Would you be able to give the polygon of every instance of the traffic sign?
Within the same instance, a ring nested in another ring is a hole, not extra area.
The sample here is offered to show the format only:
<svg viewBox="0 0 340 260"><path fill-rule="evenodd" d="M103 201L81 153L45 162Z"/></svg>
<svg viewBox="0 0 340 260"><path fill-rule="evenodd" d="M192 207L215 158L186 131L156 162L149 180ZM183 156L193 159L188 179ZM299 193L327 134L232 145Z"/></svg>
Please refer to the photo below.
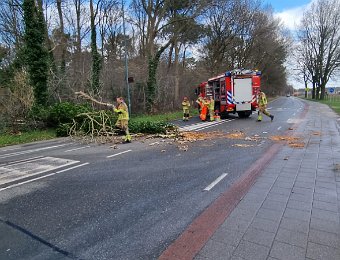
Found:
<svg viewBox="0 0 340 260"><path fill-rule="evenodd" d="M334 93L335 89L334 88L330 88L329 91L330 93Z"/></svg>

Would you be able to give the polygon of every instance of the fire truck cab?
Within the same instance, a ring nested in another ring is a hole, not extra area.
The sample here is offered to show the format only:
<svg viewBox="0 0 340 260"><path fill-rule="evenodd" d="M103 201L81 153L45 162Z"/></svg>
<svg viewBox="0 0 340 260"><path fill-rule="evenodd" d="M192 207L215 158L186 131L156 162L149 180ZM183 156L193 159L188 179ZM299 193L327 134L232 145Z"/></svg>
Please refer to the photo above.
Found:
<svg viewBox="0 0 340 260"><path fill-rule="evenodd" d="M257 99L257 93L260 88L260 81L261 73L260 71L240 69L236 69L234 70L225 72L225 73L209 79L207 82L202 82L196 90L196 94L199 94L203 97L208 97L213 96L215 103L215 111L223 117L227 117L229 113L238 113L239 118L244 118L249 117L258 106Z"/></svg>

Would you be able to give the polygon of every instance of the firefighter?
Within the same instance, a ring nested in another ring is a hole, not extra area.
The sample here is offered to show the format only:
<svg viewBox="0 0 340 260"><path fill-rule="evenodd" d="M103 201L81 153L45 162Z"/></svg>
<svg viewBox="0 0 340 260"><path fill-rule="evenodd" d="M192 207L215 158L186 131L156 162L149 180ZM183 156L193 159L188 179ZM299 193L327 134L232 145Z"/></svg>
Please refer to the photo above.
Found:
<svg viewBox="0 0 340 260"><path fill-rule="evenodd" d="M131 135L129 134L128 125L129 117L128 108L122 97L118 97L116 100L118 105L117 108L114 104L102 102L97 100L85 93L81 91L79 92L75 92L75 94L80 96L84 98L85 99L90 100L100 105L105 106L109 108L112 108L114 112L118 113L118 118L115 125L116 127L117 128L125 133L124 140L124 142L131 142Z"/></svg>
<svg viewBox="0 0 340 260"><path fill-rule="evenodd" d="M203 121L205 121L207 116L208 111L208 107L210 103L208 99L206 98L208 97L204 97L201 103L200 102L201 107L200 114L200 119Z"/></svg>
<svg viewBox="0 0 340 260"><path fill-rule="evenodd" d="M129 133L128 125L129 117L128 108L122 97L118 97L116 100L118 105L117 107L113 107L113 111L116 113L118 113L118 117L117 121L115 125L118 129L122 130L125 134L124 138L124 142L131 142L131 136Z"/></svg>
<svg viewBox="0 0 340 260"><path fill-rule="evenodd" d="M189 119L189 114L190 102L187 97L184 97L182 102L183 114L183 121L188 121Z"/></svg>
<svg viewBox="0 0 340 260"><path fill-rule="evenodd" d="M199 94L198 99L197 98L196 102L198 105L199 115L201 112L201 111L203 103L203 99L202 94Z"/></svg>
<svg viewBox="0 0 340 260"><path fill-rule="evenodd" d="M272 115L266 110L267 104L268 103L267 100L265 93L260 90L259 89L258 98L259 100L258 117L257 121L262 121L262 113L271 118L271 121L273 121L274 117L274 115Z"/></svg>
<svg viewBox="0 0 340 260"><path fill-rule="evenodd" d="M211 97L210 95L209 106L208 104L210 119L210 121L213 121L214 119L215 114L214 112L215 106L215 102L212 95Z"/></svg>

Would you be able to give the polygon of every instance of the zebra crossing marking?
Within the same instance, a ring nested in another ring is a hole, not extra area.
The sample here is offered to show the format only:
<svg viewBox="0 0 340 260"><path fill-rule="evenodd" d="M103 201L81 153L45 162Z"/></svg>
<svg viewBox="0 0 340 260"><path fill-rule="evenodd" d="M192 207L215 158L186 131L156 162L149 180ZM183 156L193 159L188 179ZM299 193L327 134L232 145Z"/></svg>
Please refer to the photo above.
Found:
<svg viewBox="0 0 340 260"><path fill-rule="evenodd" d="M44 157L42 158L38 158L33 160L20 162L15 164L5 165L0 165L0 185L8 184L12 182L30 177L47 172L60 168L79 163L79 161L67 159L51 157Z"/></svg>
<svg viewBox="0 0 340 260"><path fill-rule="evenodd" d="M234 120L236 119L224 119L226 120L217 121L203 122L192 124L187 126L179 127L179 130L182 131L198 131L206 129L212 127L220 125Z"/></svg>

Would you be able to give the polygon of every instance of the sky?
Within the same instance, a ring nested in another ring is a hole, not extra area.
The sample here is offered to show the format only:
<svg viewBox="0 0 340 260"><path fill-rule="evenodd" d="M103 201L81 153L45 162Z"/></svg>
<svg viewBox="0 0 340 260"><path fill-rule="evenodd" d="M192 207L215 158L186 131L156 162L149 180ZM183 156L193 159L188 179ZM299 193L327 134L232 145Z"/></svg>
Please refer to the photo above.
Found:
<svg viewBox="0 0 340 260"><path fill-rule="evenodd" d="M264 4L269 4L273 7L274 15L275 17L279 17L282 21L285 27L289 29L293 32L296 30L296 26L299 24L302 17L303 12L312 4L312 0L264 0ZM297 81L297 77L296 77L294 69L289 69L294 65L287 63L287 78L288 84L292 85L295 89L304 88L304 83Z"/></svg>
<svg viewBox="0 0 340 260"><path fill-rule="evenodd" d="M264 4L269 4L273 7L275 16L281 18L286 27L292 30L294 30L296 26L297 25L298 25L303 13L310 4L311 6L312 0L264 0Z"/></svg>
<svg viewBox="0 0 340 260"><path fill-rule="evenodd" d="M279 17L286 28L290 29L293 33L296 29L296 27L299 23L305 10L313 3L311 2L316 2L316 0L263 0L264 4L269 4L273 7L274 15L275 17ZM291 68L290 70L291 64L287 64L288 78L288 83L292 85L296 89L300 88L304 88L304 84L302 82L298 82L293 74L294 71ZM336 87L340 85L337 82L330 80L327 85L327 87Z"/></svg>

